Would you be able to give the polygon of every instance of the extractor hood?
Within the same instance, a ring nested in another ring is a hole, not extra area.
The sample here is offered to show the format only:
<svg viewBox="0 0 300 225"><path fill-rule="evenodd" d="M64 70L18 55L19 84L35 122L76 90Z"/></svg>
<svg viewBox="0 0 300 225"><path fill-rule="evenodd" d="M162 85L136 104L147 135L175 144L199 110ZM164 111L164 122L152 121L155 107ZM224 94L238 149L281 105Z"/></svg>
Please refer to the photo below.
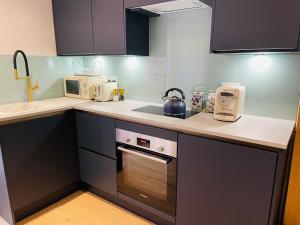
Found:
<svg viewBox="0 0 300 225"><path fill-rule="evenodd" d="M193 9L204 8L208 7L207 5L198 0L174 0L176 1L171 1L157 4L144 6L138 7L133 9L140 9L157 14L164 14L182 11L185 10L189 10Z"/></svg>

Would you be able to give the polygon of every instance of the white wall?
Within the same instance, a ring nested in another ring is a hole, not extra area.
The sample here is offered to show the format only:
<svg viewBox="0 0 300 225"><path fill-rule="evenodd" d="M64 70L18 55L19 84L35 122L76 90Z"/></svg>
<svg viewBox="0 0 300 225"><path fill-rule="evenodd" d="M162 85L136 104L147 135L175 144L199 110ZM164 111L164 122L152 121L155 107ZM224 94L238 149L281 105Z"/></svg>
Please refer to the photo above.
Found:
<svg viewBox="0 0 300 225"><path fill-rule="evenodd" d="M56 55L56 51L54 31L52 9L52 5L51 0L0 0L0 55L12 55L16 49L22 49L29 55L51 56Z"/></svg>

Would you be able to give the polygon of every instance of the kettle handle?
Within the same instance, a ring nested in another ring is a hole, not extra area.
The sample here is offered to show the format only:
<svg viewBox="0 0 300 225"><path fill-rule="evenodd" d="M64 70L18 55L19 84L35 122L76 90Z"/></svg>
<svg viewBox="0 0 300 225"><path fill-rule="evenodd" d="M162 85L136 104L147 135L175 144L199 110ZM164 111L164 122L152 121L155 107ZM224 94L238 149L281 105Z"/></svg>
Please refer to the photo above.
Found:
<svg viewBox="0 0 300 225"><path fill-rule="evenodd" d="M181 89L177 88L172 88L168 90L167 90L164 96L163 95L163 100L166 100L168 96L169 93L173 91L176 91L180 93L182 97L183 100L185 100L185 95L183 91Z"/></svg>

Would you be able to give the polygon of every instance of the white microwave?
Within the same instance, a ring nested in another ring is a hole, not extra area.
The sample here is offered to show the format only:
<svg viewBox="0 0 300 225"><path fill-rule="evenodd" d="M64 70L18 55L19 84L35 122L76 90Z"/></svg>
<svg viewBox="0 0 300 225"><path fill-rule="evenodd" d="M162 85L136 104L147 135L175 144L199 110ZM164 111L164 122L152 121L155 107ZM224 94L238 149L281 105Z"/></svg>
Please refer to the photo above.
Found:
<svg viewBox="0 0 300 225"><path fill-rule="evenodd" d="M106 82L107 82L107 78L104 76L82 76L70 75L72 76L65 77L64 80L64 84L65 96L67 97L71 97L90 100L94 98L94 85L99 83Z"/></svg>

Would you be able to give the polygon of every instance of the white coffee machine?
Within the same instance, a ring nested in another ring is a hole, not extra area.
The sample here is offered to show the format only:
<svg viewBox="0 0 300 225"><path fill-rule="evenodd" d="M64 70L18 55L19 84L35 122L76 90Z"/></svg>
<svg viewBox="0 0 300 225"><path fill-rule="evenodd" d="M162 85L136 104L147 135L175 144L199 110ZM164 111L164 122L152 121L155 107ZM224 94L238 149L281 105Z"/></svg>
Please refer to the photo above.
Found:
<svg viewBox="0 0 300 225"><path fill-rule="evenodd" d="M216 94L215 104L214 117L216 120L233 122L234 121L238 120L243 112L245 97L246 88L245 87L238 84L236 84L224 83L222 86L217 89Z"/></svg>

